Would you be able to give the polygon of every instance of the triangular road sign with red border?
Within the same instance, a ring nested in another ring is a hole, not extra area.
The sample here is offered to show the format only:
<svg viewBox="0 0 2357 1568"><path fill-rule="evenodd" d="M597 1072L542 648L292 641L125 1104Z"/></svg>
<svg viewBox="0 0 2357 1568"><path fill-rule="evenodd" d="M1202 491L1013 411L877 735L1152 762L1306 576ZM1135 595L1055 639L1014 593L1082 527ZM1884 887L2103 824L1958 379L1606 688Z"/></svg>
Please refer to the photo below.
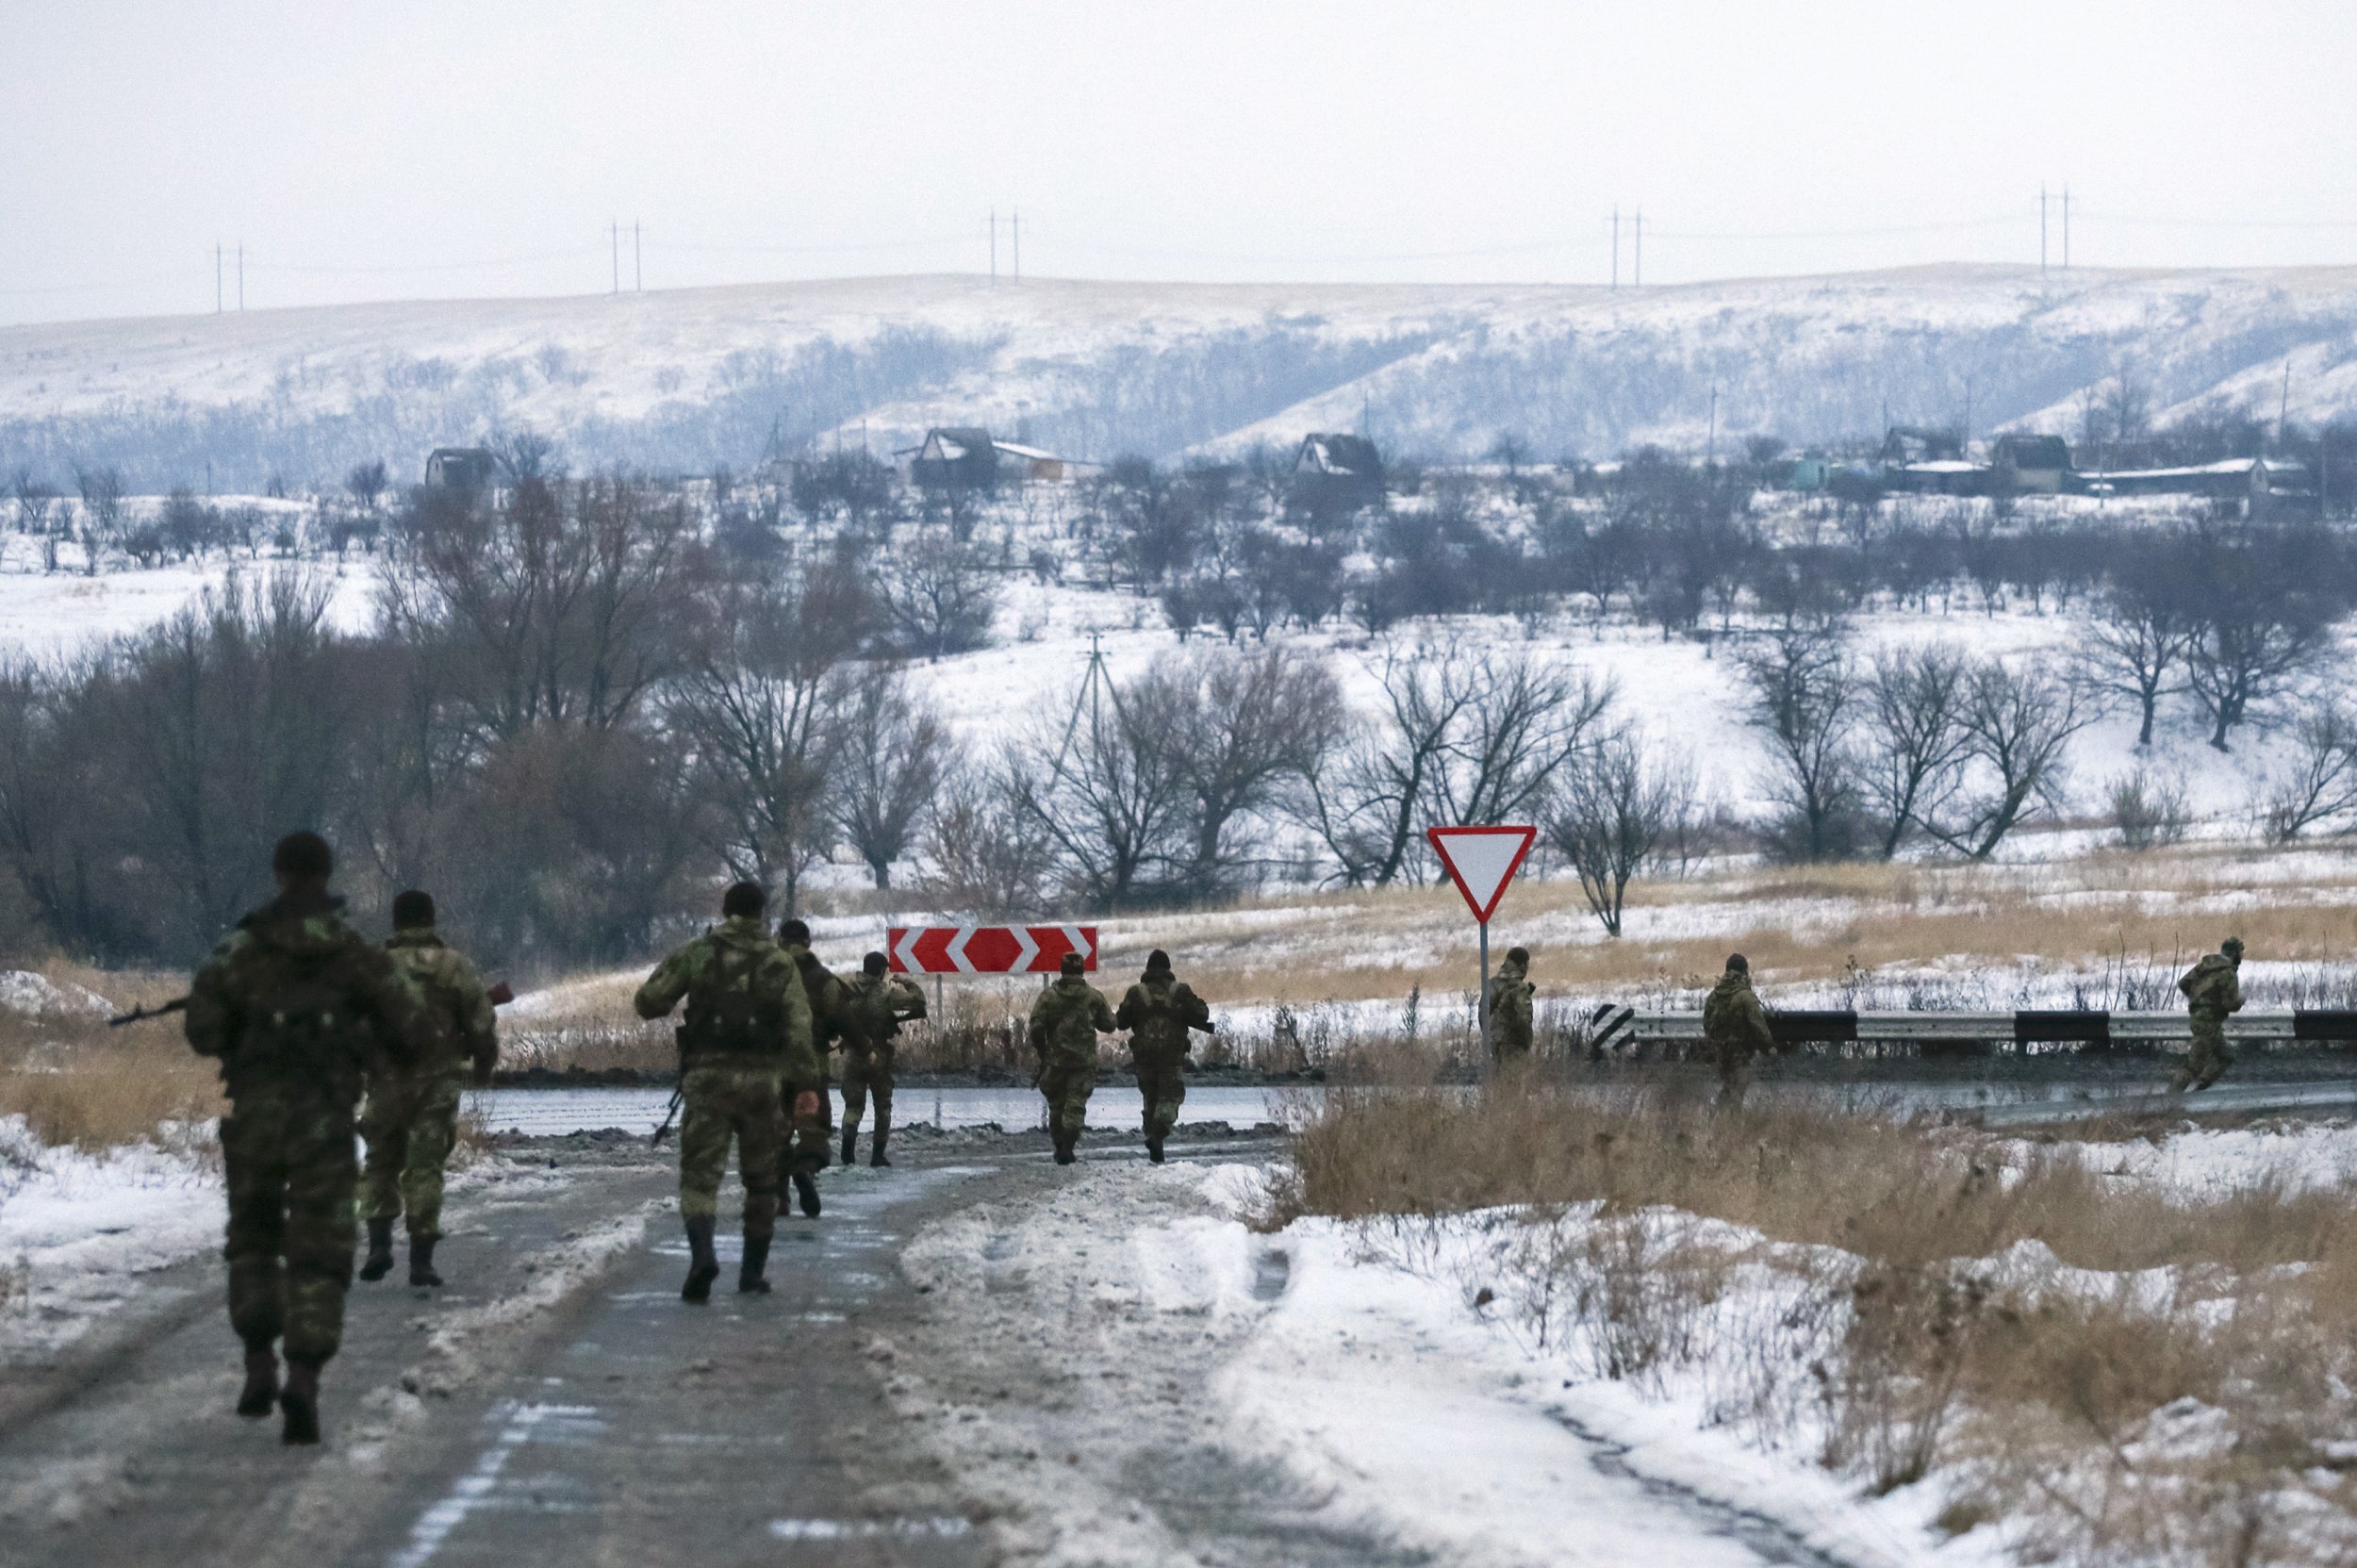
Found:
<svg viewBox="0 0 2357 1568"><path fill-rule="evenodd" d="M1536 826L1462 826L1428 828L1426 837L1478 922L1486 925L1534 842L1538 832Z"/></svg>

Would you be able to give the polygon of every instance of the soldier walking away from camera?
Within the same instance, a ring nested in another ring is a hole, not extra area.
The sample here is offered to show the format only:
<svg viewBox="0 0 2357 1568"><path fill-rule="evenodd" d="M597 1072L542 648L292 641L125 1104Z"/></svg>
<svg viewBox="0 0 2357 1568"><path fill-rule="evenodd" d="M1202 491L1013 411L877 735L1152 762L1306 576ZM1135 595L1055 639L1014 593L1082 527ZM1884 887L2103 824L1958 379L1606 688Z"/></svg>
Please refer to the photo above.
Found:
<svg viewBox="0 0 2357 1568"><path fill-rule="evenodd" d="M862 972L847 984L845 1058L842 1072L843 1111L841 1158L846 1166L853 1164L857 1130L872 1092L876 1115L870 1159L871 1167L889 1166L887 1148L892 1121L896 1039L902 1023L927 1016L923 991L904 979L889 975L887 955L873 950L865 956Z"/></svg>
<svg viewBox="0 0 2357 1568"><path fill-rule="evenodd" d="M827 1054L845 1032L849 993L848 987L811 952L809 926L798 917L781 923L778 943L795 964L813 1015L813 1056L818 1069L815 1079L786 1079L782 1085L782 1109L787 1126L781 1152L783 1175L796 1191L803 1214L816 1219L821 1213L821 1198L814 1175L829 1164L832 1109L828 1090Z"/></svg>
<svg viewBox="0 0 2357 1568"><path fill-rule="evenodd" d="M354 1113L366 1074L415 1070L441 1048L424 999L396 961L343 923L340 900L330 893L333 851L318 834L299 832L279 841L272 860L276 900L244 917L196 971L186 1013L186 1036L196 1052L218 1059L231 1109L220 1128L228 1207L225 1248L231 1324L244 1344L246 1381L236 1410L252 1418L281 1409L285 1443L316 1444L320 1438L318 1390L321 1368L339 1348L345 1296L353 1271L355 1183ZM275 1350L283 1338L287 1367L282 1390Z"/></svg>
<svg viewBox="0 0 2357 1568"><path fill-rule="evenodd" d="M2208 1089L2233 1065L2234 1059L2225 1038L2225 1019L2244 1007L2238 974L2245 949L2241 939L2230 936L2222 943L2219 952L2202 958L2178 982L2180 991L2187 998L2191 1031L2191 1048L2187 1061L2171 1076L2170 1093Z"/></svg>
<svg viewBox="0 0 2357 1568"><path fill-rule="evenodd" d="M365 1177L368 1254L358 1273L364 1281L381 1280L392 1268L392 1223L405 1214L411 1286L441 1286L434 1261L443 1200L445 1165L453 1146L464 1081L470 1069L478 1087L489 1084L497 1055L494 1004L471 963L437 936L435 901L427 893L413 890L399 894L392 906L394 932L386 947L421 993L437 1029L432 1057L406 1070L385 1067L371 1071L360 1127L367 1145Z"/></svg>
<svg viewBox="0 0 2357 1568"><path fill-rule="evenodd" d="M1144 1135L1151 1163L1164 1163L1164 1141L1177 1123L1185 1096L1184 1067L1190 1048L1189 1032L1216 1032L1207 1006L1187 984L1176 981L1168 953L1157 949L1148 957L1141 981L1129 988L1115 1015L1115 1024L1129 1032L1133 1068L1142 1097Z"/></svg>
<svg viewBox="0 0 2357 1568"><path fill-rule="evenodd" d="M1491 980L1487 1001L1492 1055L1500 1064L1528 1060L1533 1048L1535 986L1527 978L1530 956L1526 949L1518 946L1509 949L1498 972Z"/></svg>
<svg viewBox="0 0 2357 1568"><path fill-rule="evenodd" d="M1739 953L1727 957L1724 973L1704 1002L1704 1039L1716 1065L1720 1087L1717 1104L1721 1110L1740 1110L1748 1090L1754 1053L1773 1049L1774 1038L1764 1009L1754 990L1746 958Z"/></svg>
<svg viewBox="0 0 2357 1568"><path fill-rule="evenodd" d="M810 1010L797 967L766 931L765 893L756 883L738 883L723 895L722 923L666 958L635 996L635 1009L646 1020L667 1016L684 998L687 1015L678 1032L684 1113L680 1139L680 1206L692 1257L682 1299L704 1303L719 1272L715 1241L718 1194L733 1141L745 1191L740 1293L767 1293L766 1270L778 1204L782 1080L808 1081L816 1076Z"/></svg>
<svg viewBox="0 0 2357 1568"><path fill-rule="evenodd" d="M1037 1082L1047 1100L1056 1162L1066 1165L1077 1161L1077 1146L1084 1127L1087 1103L1096 1081L1096 1034L1113 1032L1117 1026L1105 997L1086 982L1082 956L1068 952L1063 957L1057 981L1042 990L1029 1019L1029 1039L1042 1065Z"/></svg>

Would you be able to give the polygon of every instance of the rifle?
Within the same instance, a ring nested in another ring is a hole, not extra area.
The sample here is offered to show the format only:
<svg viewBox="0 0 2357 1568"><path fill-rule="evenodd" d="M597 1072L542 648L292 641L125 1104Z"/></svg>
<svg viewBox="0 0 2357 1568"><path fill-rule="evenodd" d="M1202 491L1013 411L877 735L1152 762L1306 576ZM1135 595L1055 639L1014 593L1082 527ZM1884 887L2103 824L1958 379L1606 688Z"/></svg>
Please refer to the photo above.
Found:
<svg viewBox="0 0 2357 1568"><path fill-rule="evenodd" d="M663 1122L652 1134L651 1143L653 1147L661 1147L670 1131L673 1123L682 1106L684 1098L684 1086L676 1086L670 1098Z"/></svg>
<svg viewBox="0 0 2357 1568"><path fill-rule="evenodd" d="M184 996L154 1007L141 1007L125 1014L108 1018L108 1028L118 1028L138 1022L187 1011L192 999Z"/></svg>

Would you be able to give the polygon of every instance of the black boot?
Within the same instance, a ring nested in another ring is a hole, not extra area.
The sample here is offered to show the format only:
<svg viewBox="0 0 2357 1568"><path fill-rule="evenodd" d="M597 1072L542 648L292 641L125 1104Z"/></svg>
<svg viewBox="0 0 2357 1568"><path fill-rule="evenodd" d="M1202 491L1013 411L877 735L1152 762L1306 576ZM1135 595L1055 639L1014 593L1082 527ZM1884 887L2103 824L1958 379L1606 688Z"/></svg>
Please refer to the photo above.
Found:
<svg viewBox="0 0 2357 1568"><path fill-rule="evenodd" d="M409 1244L409 1261L408 1282L412 1287L439 1287L444 1281L433 1266L433 1256L437 1239L411 1236Z"/></svg>
<svg viewBox="0 0 2357 1568"><path fill-rule="evenodd" d="M1158 1132L1148 1132L1146 1138L1146 1144L1150 1163L1158 1164L1164 1163L1163 1136Z"/></svg>
<svg viewBox="0 0 2357 1568"><path fill-rule="evenodd" d="M791 1175L794 1188L799 1197L800 1211L806 1217L816 1218L821 1214L821 1198L814 1175L809 1170L797 1170Z"/></svg>
<svg viewBox="0 0 2357 1568"><path fill-rule="evenodd" d="M1075 1163L1076 1157L1073 1147L1074 1140L1063 1131L1054 1131L1054 1162L1059 1164L1069 1164Z"/></svg>
<svg viewBox="0 0 2357 1568"><path fill-rule="evenodd" d="M766 1259L771 1246L771 1238L767 1236L757 1238L748 1235L743 1241L743 1253L737 1288L740 1294L769 1294L772 1288L764 1276Z"/></svg>
<svg viewBox="0 0 2357 1568"><path fill-rule="evenodd" d="M686 1219L685 1228L691 1250L691 1267L683 1287L682 1300L700 1304L708 1300L711 1289L720 1271L715 1249L715 1219L709 1216Z"/></svg>
<svg viewBox="0 0 2357 1568"><path fill-rule="evenodd" d="M392 1239L392 1216L372 1217L367 1220L369 1248L358 1276L361 1280L372 1282L382 1279L393 1268Z"/></svg>
<svg viewBox="0 0 2357 1568"><path fill-rule="evenodd" d="M283 1413L282 1443L290 1445L317 1444L321 1439L318 1412L318 1383L321 1363L290 1357L288 1362L286 1385L279 1395L279 1404Z"/></svg>
<svg viewBox="0 0 2357 1568"><path fill-rule="evenodd" d="M239 1416L253 1418L267 1416L276 1405L279 1391L277 1359L272 1348L266 1346L258 1349L249 1348L245 1354L246 1382L235 1411Z"/></svg>
<svg viewBox="0 0 2357 1568"><path fill-rule="evenodd" d="M855 1143L857 1132L857 1122L846 1121L843 1127L841 1147L841 1163L848 1168L855 1164Z"/></svg>
<svg viewBox="0 0 2357 1568"><path fill-rule="evenodd" d="M889 1114L880 1112L876 1123L871 1145L871 1167L888 1167L890 1164L886 1151L890 1127Z"/></svg>

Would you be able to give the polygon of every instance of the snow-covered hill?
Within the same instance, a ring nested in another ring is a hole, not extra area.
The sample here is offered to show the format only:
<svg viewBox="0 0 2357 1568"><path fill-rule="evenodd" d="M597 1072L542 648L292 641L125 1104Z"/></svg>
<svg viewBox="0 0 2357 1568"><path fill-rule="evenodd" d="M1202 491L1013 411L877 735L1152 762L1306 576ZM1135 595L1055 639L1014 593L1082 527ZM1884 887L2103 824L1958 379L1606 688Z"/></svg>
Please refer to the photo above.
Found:
<svg viewBox="0 0 2357 1568"><path fill-rule="evenodd" d="M1768 431L1798 443L1867 433L1892 420L2068 427L2084 390L2128 367L2164 415L2220 399L2274 412L2283 398L2299 421L2357 412L2357 267L2242 272L2068 272L1957 266L1639 289L1525 286L1184 285L930 277L849 280L560 299L409 303L0 328L0 464L62 480L74 463L116 463L137 489L211 479L222 487L334 481L350 464L381 455L410 476L432 446L528 426L556 437L574 466L623 463L680 471L750 465L817 439L906 446L930 423L977 423L1082 457L1233 449L1321 428L1364 428L1404 454L1466 457L1511 432L1536 454L1605 456L1644 439L1699 446L1713 416L1721 437Z"/></svg>

